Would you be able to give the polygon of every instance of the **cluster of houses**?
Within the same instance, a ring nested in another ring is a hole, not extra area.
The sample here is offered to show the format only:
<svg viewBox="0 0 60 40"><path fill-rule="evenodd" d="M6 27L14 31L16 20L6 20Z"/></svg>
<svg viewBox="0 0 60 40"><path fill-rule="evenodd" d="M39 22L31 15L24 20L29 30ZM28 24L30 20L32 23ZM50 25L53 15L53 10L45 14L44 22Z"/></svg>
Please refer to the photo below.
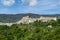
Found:
<svg viewBox="0 0 60 40"><path fill-rule="evenodd" d="M14 24L26 23L30 23L36 21L36 20L40 20L44 22L51 20L55 20L56 22L57 18L55 17L45 17L41 16L40 18L31 18L28 16L23 17L21 20L20 20L15 23L0 23L0 25L5 25L10 26Z"/></svg>
<svg viewBox="0 0 60 40"><path fill-rule="evenodd" d="M33 22L37 20L42 20L40 21L46 22L50 20L55 20L56 22L57 18L55 17L45 17L41 16L40 18L31 18L28 16L23 17L19 22L18 20L17 24L22 23L28 23Z"/></svg>

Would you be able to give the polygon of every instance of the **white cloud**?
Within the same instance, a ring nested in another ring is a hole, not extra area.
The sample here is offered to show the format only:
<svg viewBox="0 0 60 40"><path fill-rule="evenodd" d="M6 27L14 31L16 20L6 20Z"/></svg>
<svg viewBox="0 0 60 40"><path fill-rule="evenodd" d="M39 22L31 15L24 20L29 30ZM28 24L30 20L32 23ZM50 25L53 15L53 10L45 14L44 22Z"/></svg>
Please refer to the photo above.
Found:
<svg viewBox="0 0 60 40"><path fill-rule="evenodd" d="M37 0L31 0L30 4L29 5L29 6L33 6L37 5Z"/></svg>
<svg viewBox="0 0 60 40"><path fill-rule="evenodd" d="M21 0L25 5L25 3L28 4L29 6L33 6L37 5L38 1L37 3L37 0Z"/></svg>
<svg viewBox="0 0 60 40"><path fill-rule="evenodd" d="M1 3L6 6L10 6L14 4L15 2L15 0L2 0Z"/></svg>

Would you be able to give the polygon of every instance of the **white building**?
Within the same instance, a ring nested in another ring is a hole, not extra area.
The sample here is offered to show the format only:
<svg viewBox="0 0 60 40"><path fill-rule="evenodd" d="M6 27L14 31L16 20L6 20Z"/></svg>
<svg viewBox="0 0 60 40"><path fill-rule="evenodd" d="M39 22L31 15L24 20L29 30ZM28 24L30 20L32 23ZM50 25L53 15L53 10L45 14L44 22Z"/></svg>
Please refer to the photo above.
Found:
<svg viewBox="0 0 60 40"><path fill-rule="evenodd" d="M55 17L42 17L41 15L40 20L43 20L41 21L46 22L52 20L56 21L58 19Z"/></svg>
<svg viewBox="0 0 60 40"><path fill-rule="evenodd" d="M31 18L28 16L24 16L26 17L23 17L20 21L16 22L17 24L22 23L29 23L33 22L37 20L36 18Z"/></svg>
<svg viewBox="0 0 60 40"><path fill-rule="evenodd" d="M10 26L14 24L15 23L1 23L0 21L0 25L5 25Z"/></svg>

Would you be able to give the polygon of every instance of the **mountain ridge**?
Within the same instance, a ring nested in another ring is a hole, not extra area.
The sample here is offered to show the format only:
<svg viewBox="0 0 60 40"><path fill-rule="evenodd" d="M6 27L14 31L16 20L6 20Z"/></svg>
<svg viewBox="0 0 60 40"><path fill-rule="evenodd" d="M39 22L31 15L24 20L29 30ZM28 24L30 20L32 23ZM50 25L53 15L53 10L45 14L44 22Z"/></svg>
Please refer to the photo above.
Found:
<svg viewBox="0 0 60 40"><path fill-rule="evenodd" d="M32 18L39 18L40 16L49 17L55 17L60 18L60 14L55 14L51 15L53 14L50 15L46 14L48 15L43 15L30 13L26 13L28 14L0 14L0 22L9 22L7 23L11 22L15 22L21 20L24 16L28 16Z"/></svg>

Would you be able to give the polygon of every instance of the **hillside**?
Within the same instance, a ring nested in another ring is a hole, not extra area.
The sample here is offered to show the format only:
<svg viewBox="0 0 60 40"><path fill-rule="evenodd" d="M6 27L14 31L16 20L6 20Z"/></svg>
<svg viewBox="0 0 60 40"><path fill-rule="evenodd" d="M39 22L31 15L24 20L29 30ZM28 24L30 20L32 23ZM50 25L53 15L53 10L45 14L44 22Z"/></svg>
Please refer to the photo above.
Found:
<svg viewBox="0 0 60 40"><path fill-rule="evenodd" d="M14 24L10 26L2 25L0 25L0 40L60 40L60 19L56 20L58 21L54 21L52 20L47 22L37 21L33 22L33 23L26 24L20 23L22 24Z"/></svg>
<svg viewBox="0 0 60 40"><path fill-rule="evenodd" d="M28 16L32 18L39 18L40 16L49 17L55 17L60 18L60 14L48 15L42 15L36 14L29 13L25 14L0 14L0 22L15 22L21 20L22 17L27 16Z"/></svg>

